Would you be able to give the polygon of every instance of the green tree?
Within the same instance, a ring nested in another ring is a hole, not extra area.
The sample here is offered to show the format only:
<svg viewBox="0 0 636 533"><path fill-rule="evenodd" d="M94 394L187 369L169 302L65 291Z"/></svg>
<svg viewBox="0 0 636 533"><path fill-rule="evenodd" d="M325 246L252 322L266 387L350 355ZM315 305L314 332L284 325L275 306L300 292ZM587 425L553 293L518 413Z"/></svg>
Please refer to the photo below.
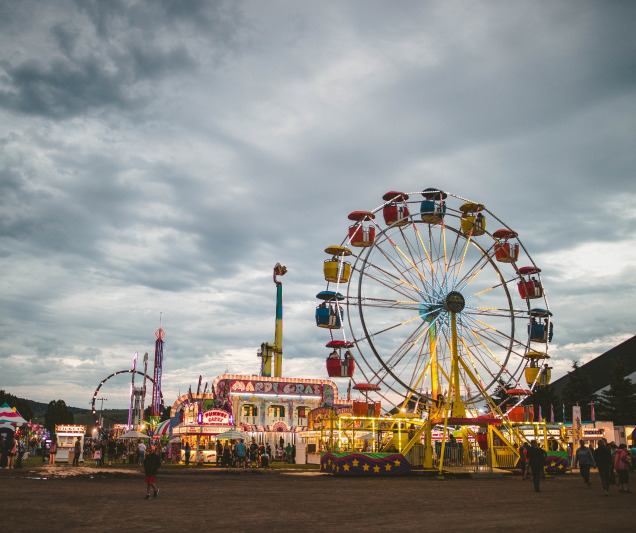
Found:
<svg viewBox="0 0 636 533"><path fill-rule="evenodd" d="M0 389L0 405L6 403L11 407L16 409L24 419L28 421L33 418L33 413L31 408L28 404L25 399L19 398Z"/></svg>
<svg viewBox="0 0 636 533"><path fill-rule="evenodd" d="M535 416L535 420L538 420L539 408L540 406L542 419L550 420L551 412L552 407L555 411L555 421L561 421L562 416L560 411L561 401L557 394L549 387L535 387L533 394L524 400L524 405L532 405L534 408Z"/></svg>
<svg viewBox="0 0 636 533"><path fill-rule="evenodd" d="M602 392L599 398L597 411L599 418L611 421L618 426L622 426L633 423L636 419L636 385L627 376L627 372L624 362L619 360L614 365L612 371L612 378L608 390Z"/></svg>
<svg viewBox="0 0 636 533"><path fill-rule="evenodd" d="M498 406L501 411L505 413L507 409L513 405L518 399L515 397L510 395L505 391L515 388L512 383L507 383L507 384L500 380L498 380L498 385L490 396L491 400ZM485 406L489 409L489 405Z"/></svg>
<svg viewBox="0 0 636 533"><path fill-rule="evenodd" d="M74 424L74 416L72 412L68 410L67 406L63 400L58 400L56 401L51 401L48 406L47 410L44 417L45 421L45 426L52 436L55 432L55 426L62 424Z"/></svg>
<svg viewBox="0 0 636 533"><path fill-rule="evenodd" d="M591 420L591 402L598 403L598 397L592 387L591 382L587 376L581 369L575 360L572 367L572 371L568 372L568 380L563 390L563 402L566 407L567 418L571 421L572 407L578 404L581 408L581 412L582 420Z"/></svg>

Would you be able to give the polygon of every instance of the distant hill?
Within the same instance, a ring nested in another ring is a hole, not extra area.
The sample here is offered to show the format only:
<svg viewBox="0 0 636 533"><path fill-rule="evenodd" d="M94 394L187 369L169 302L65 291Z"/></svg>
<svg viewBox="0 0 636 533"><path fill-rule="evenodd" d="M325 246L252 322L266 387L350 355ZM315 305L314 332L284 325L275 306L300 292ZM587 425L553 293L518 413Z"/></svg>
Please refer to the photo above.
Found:
<svg viewBox="0 0 636 533"><path fill-rule="evenodd" d="M43 418L48 408L48 403L37 402L32 400L27 399L23 399L32 409L34 418ZM74 414L83 413L91 413L91 410L89 409L67 406L68 410Z"/></svg>

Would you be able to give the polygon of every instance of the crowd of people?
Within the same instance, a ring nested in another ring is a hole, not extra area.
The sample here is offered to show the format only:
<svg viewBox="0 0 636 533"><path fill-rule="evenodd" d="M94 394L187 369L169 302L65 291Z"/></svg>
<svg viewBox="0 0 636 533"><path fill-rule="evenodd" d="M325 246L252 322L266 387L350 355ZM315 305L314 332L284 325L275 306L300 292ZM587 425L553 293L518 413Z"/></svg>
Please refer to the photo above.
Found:
<svg viewBox="0 0 636 533"><path fill-rule="evenodd" d="M570 444L568 448L569 464L572 468L578 468L584 484L589 489L592 485L590 474L591 468L597 468L605 497L609 495L610 485L618 485L618 493L631 493L629 486L629 472L636 470L636 442L633 449L628 449L626 444L622 443L618 445L614 442L609 442L604 438L600 438L595 449L586 445L585 441L581 440L578 448L574 451ZM540 482L544 477L546 452L539 447L536 440L532 440L530 444L524 443L520 450L520 460L523 480L533 478L535 491L540 493Z"/></svg>
<svg viewBox="0 0 636 533"><path fill-rule="evenodd" d="M273 450L269 443L257 443L253 437L248 445L242 437L241 439L224 442L220 440L216 442L216 465L224 467L249 468L268 467L271 461L279 461L289 463L295 463L296 449L295 445L290 443L286 445L282 440ZM188 464L187 451L186 453L186 464Z"/></svg>

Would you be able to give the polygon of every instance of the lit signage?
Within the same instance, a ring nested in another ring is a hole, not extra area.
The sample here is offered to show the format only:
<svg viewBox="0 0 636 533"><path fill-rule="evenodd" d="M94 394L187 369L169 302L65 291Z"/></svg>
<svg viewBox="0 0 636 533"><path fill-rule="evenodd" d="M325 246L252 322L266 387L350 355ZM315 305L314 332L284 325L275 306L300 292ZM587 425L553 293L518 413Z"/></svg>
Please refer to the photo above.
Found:
<svg viewBox="0 0 636 533"><path fill-rule="evenodd" d="M219 409L211 409L202 413L202 423L206 425L216 425L231 424L231 415L226 411Z"/></svg>
<svg viewBox="0 0 636 533"><path fill-rule="evenodd" d="M231 380L230 389L232 393L249 393L279 395L314 396L322 396L323 388L323 384L315 384L299 382L281 382L248 380L237 380Z"/></svg>
<svg viewBox="0 0 636 533"><path fill-rule="evenodd" d="M56 433L70 433L83 435L86 431L86 426L82 425L56 425L55 428Z"/></svg>

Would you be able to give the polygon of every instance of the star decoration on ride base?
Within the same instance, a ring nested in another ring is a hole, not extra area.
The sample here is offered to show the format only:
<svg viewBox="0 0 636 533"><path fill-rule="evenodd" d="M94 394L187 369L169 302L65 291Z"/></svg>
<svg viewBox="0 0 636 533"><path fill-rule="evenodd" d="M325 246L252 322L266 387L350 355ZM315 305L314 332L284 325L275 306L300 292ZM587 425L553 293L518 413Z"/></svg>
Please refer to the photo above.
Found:
<svg viewBox="0 0 636 533"><path fill-rule="evenodd" d="M392 453L339 453L335 452L325 454L321 460L321 471L327 473L338 475L396 475L405 474L409 472L411 468L409 463L403 455Z"/></svg>

